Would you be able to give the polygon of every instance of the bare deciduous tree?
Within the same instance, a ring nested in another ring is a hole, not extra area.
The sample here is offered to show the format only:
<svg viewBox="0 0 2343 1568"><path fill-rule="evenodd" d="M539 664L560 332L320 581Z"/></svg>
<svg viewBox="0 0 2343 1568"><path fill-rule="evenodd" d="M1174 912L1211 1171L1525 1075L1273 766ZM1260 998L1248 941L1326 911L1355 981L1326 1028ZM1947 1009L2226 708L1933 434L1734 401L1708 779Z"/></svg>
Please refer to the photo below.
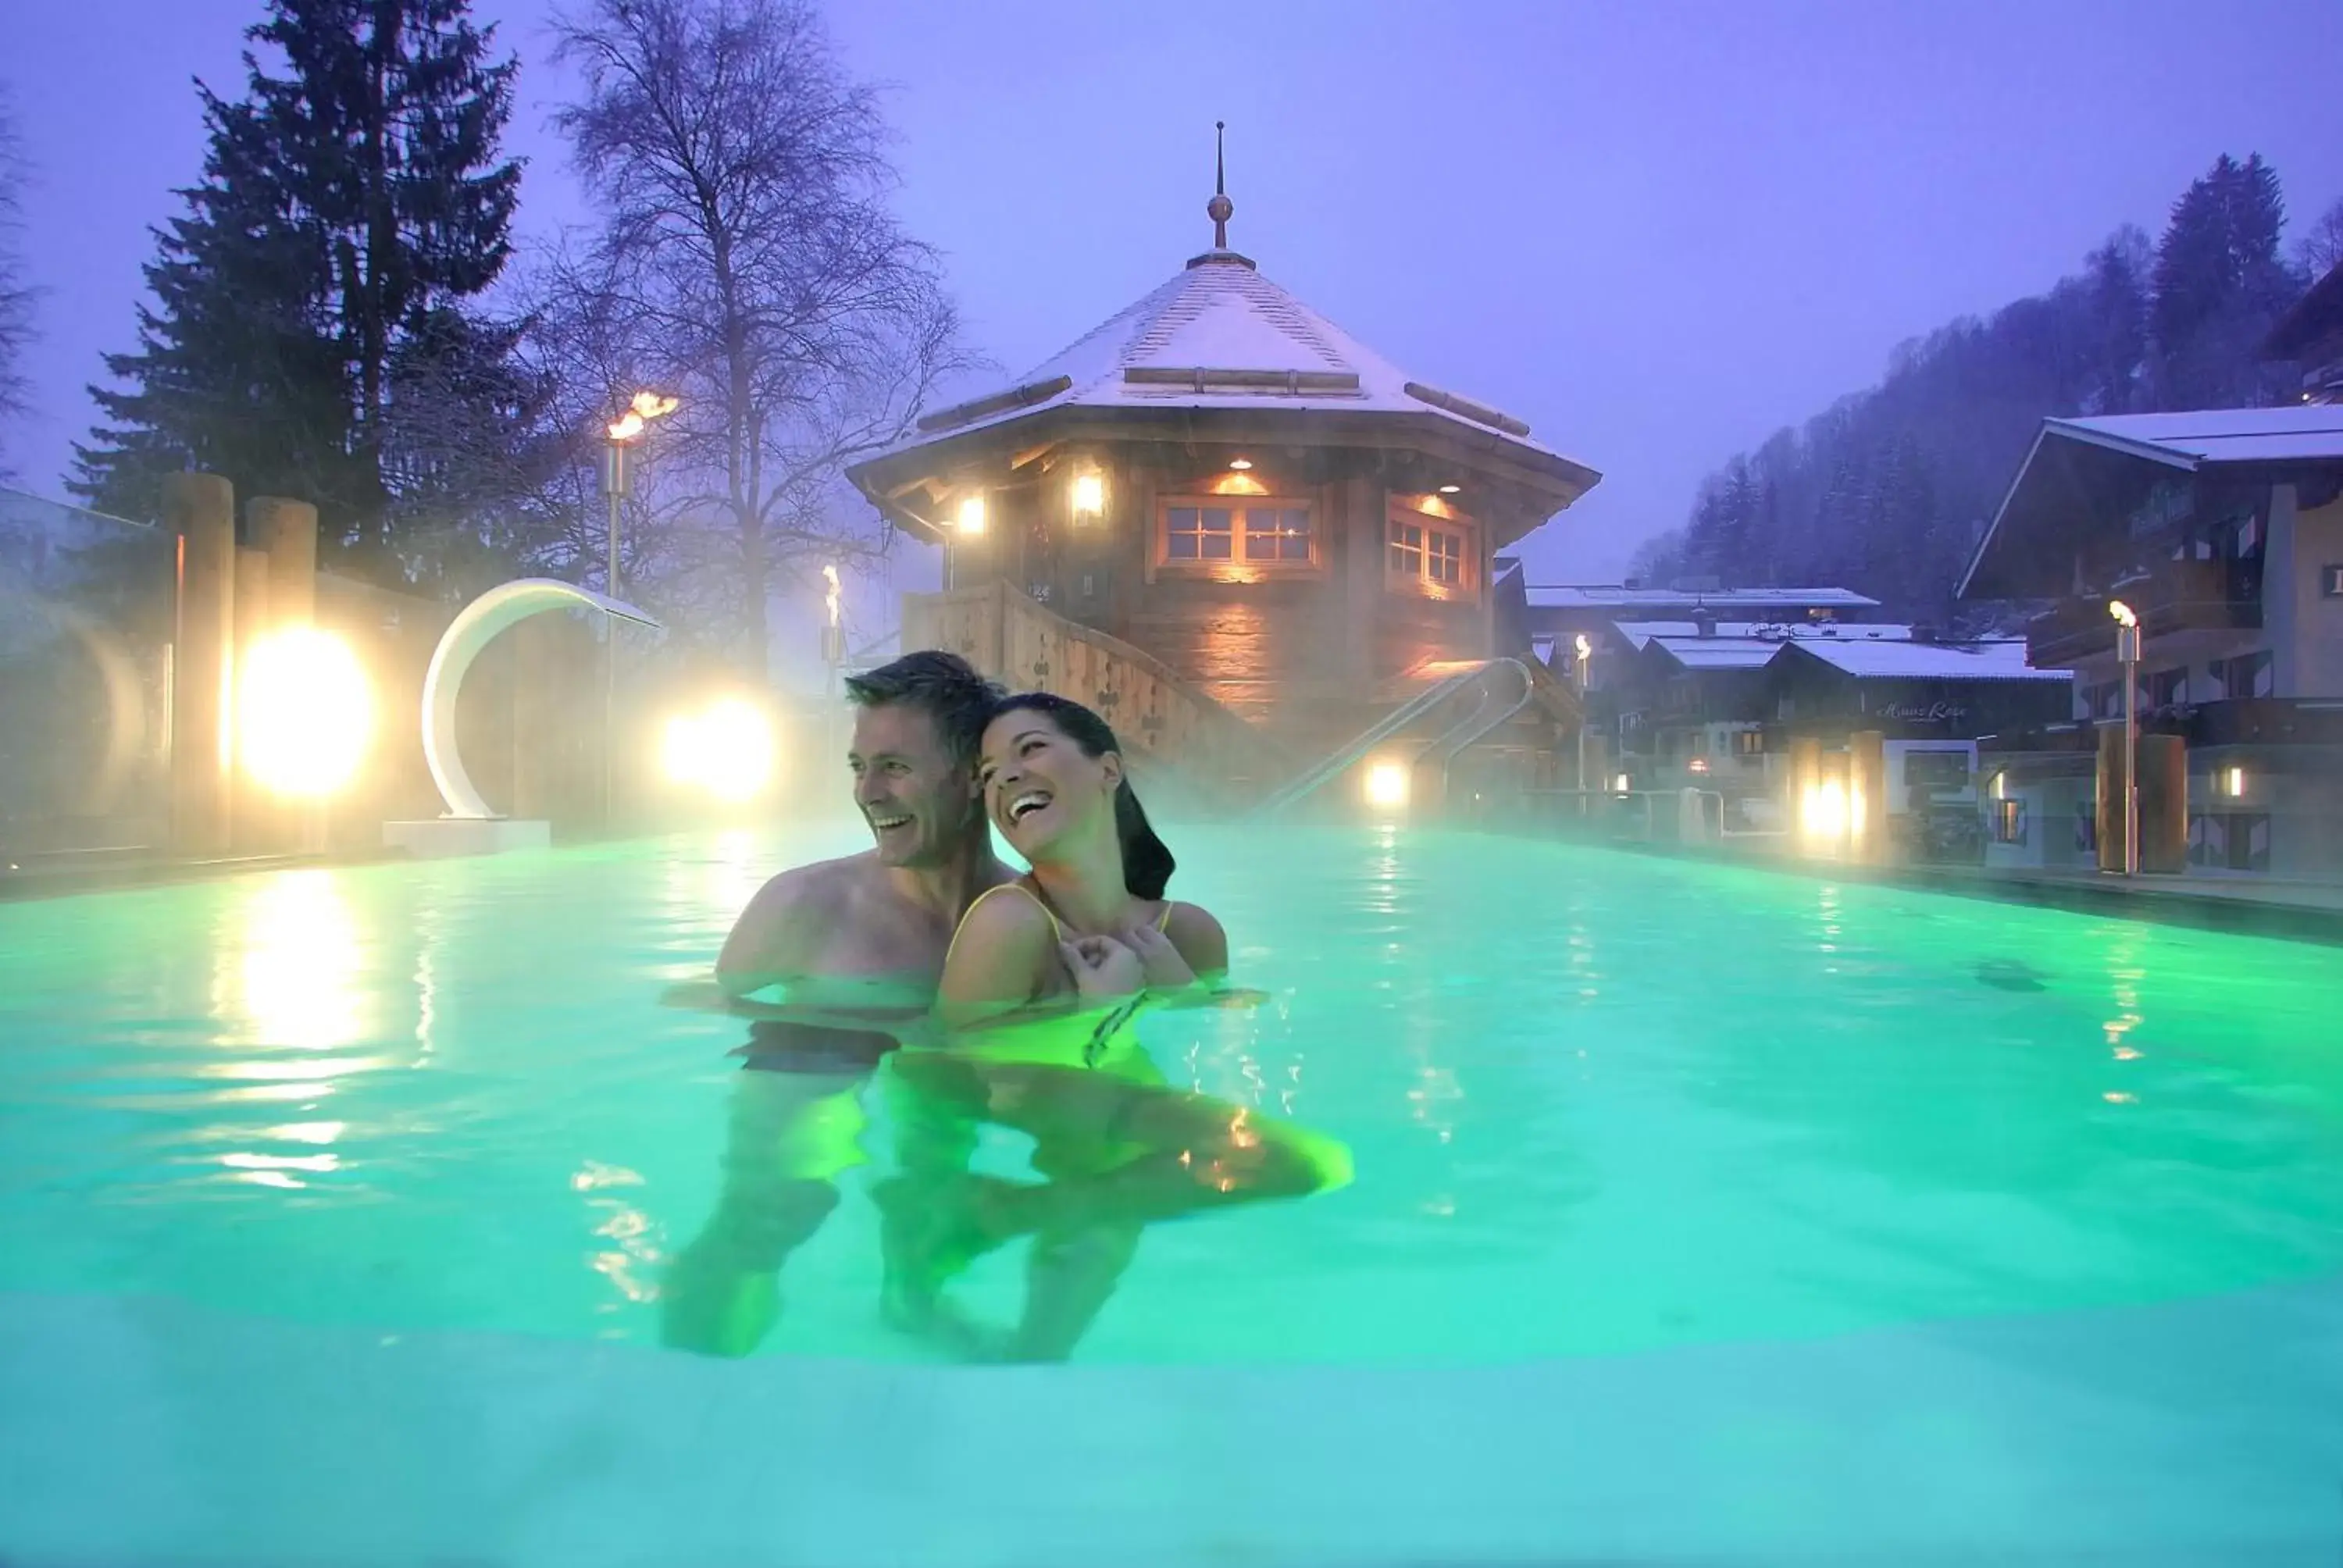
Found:
<svg viewBox="0 0 2343 1568"><path fill-rule="evenodd" d="M22 369L22 357L33 336L33 308L36 292L25 280L18 243L25 169L12 106L4 90L0 90L0 421L9 420L28 411L27 387ZM4 444L0 444L0 477L10 477Z"/></svg>
<svg viewBox="0 0 2343 1568"><path fill-rule="evenodd" d="M560 55L581 71L585 94L557 116L601 214L601 227L573 292L606 368L681 397L682 408L653 438L668 498L671 589L724 602L729 638L758 670L769 659L768 602L777 588L844 550L880 543L839 494L841 467L903 436L940 377L968 363L935 253L905 234L887 205L894 182L876 93L846 75L809 0L598 0L557 25Z"/></svg>
<svg viewBox="0 0 2343 1568"><path fill-rule="evenodd" d="M2295 257L2298 265L2314 283L2338 266L2343 266L2343 198L2339 198L2320 216L2308 226L2296 246Z"/></svg>

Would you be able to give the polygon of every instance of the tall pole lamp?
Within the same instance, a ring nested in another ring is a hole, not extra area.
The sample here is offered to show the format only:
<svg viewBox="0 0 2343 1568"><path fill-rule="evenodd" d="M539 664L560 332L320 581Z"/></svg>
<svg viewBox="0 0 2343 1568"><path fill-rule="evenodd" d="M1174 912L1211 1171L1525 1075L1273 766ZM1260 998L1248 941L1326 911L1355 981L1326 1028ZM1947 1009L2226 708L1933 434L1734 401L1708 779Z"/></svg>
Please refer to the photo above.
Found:
<svg viewBox="0 0 2343 1568"><path fill-rule="evenodd" d="M619 417L606 426L606 441L602 454L601 479L608 509L605 594L615 601L620 593L621 502L633 492L629 450L643 435L651 421L671 415L680 404L679 398L649 391L638 391ZM603 801L605 828L613 820L612 764L615 749L614 714L615 709L616 624L605 624L605 721L603 752Z"/></svg>
<svg viewBox="0 0 2343 1568"><path fill-rule="evenodd" d="M2140 656L2140 633L2137 615L2122 600L2110 600L2109 612L2117 623L2117 654L2121 669L2124 730L2120 795L2123 815L2123 875L2136 877L2139 869L2139 819L2137 772L2137 722L2136 670Z"/></svg>
<svg viewBox="0 0 2343 1568"><path fill-rule="evenodd" d="M1587 634L1575 633L1574 645L1576 680L1581 707L1581 719L1577 738L1577 769L1576 788L1580 815L1586 815L1586 728L1590 716L1588 694L1592 643Z"/></svg>

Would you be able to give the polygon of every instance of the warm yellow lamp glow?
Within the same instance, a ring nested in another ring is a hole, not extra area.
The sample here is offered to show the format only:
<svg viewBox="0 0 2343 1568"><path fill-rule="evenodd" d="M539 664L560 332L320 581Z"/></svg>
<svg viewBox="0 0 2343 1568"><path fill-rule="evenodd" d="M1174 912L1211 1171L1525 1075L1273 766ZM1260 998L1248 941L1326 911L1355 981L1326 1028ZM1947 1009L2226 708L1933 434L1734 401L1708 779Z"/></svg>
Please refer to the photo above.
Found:
<svg viewBox="0 0 2343 1568"><path fill-rule="evenodd" d="M1800 819L1803 830L1810 839L1835 841L1843 839L1847 830L1850 819L1850 804L1845 788L1836 779L1826 779L1806 789L1801 804Z"/></svg>
<svg viewBox="0 0 2343 1568"><path fill-rule="evenodd" d="M2109 614L2121 626L2127 628L2136 628L2138 624L2137 615L2122 600L2109 600L2108 607Z"/></svg>
<svg viewBox="0 0 2343 1568"><path fill-rule="evenodd" d="M960 502L957 514L957 525L961 534L979 535L984 531L986 524L986 501L981 493L967 495Z"/></svg>
<svg viewBox="0 0 2343 1568"><path fill-rule="evenodd" d="M1409 777L1407 768L1396 762L1378 762L1368 768L1364 781L1364 797L1369 805L1379 809L1391 809L1403 807L1409 799Z"/></svg>
<svg viewBox="0 0 2343 1568"><path fill-rule="evenodd" d="M224 1020L231 1014L255 1044L320 1051L357 1043L369 1036L368 993L363 980L366 938L339 878L325 869L299 869L253 881L240 909L242 951L234 994L222 998ZM290 1078L292 1073L269 1070L260 1075Z"/></svg>
<svg viewBox="0 0 2343 1568"><path fill-rule="evenodd" d="M371 685L350 646L333 635L310 628L292 628L262 638L243 657L236 701L240 759L246 772L267 791L285 797L319 799L344 788L355 775L366 753L373 724Z"/></svg>
<svg viewBox="0 0 2343 1568"><path fill-rule="evenodd" d="M771 781L777 754L771 724L759 709L740 699L725 699L697 714L679 715L670 719L662 740L662 766L670 781L700 789L727 803L745 802L761 794Z"/></svg>
<svg viewBox="0 0 2343 1568"><path fill-rule="evenodd" d="M1071 509L1076 518L1102 516L1105 502L1103 476L1095 472L1085 472L1075 477L1071 489Z"/></svg>
<svg viewBox="0 0 2343 1568"><path fill-rule="evenodd" d="M2222 770L2222 794L2232 799L2241 798L2245 795L2247 787L2246 772L2242 766L2231 766Z"/></svg>
<svg viewBox="0 0 2343 1568"><path fill-rule="evenodd" d="M1576 656L1579 659L1584 660L1591 657L1593 647L1591 640L1585 633L1577 633L1574 638L1574 648Z"/></svg>

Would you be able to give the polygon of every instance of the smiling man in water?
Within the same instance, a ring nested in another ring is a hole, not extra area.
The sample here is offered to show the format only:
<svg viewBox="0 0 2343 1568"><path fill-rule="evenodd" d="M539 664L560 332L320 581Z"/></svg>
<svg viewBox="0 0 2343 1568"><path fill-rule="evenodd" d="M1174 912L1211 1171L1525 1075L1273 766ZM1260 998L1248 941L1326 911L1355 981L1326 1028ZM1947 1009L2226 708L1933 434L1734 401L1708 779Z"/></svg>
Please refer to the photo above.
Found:
<svg viewBox="0 0 2343 1568"><path fill-rule="evenodd" d="M663 1339L672 1347L740 1356L756 1348L779 1314L778 1275L786 1256L811 1237L839 1201L838 1177L862 1161L860 1091L902 1027L926 1018L960 915L980 894L1014 875L996 856L974 777L976 745L1001 691L955 654L917 651L845 683L856 713L849 759L855 803L875 839L871 850L794 869L770 879L740 915L716 963L717 984L736 1008L757 1015L731 1111L721 1199L707 1228L679 1255L663 1288ZM755 1007L768 991L776 1006Z"/></svg>

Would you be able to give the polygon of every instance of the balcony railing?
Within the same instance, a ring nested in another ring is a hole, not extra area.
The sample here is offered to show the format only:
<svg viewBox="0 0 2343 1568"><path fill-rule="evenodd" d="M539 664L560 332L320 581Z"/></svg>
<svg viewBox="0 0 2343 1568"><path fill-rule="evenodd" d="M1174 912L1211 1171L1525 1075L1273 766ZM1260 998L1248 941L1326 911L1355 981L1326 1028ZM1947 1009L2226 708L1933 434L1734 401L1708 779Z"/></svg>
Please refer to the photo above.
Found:
<svg viewBox="0 0 2343 1568"><path fill-rule="evenodd" d="M2110 598L2120 598L2138 614L2148 639L2183 629L2258 629L2262 625L2261 564L2258 559L2163 562L2149 576L2122 583L2106 594L2068 599L2036 619L2028 628L2030 658L2038 666L2054 667L2112 649L2115 628L2106 606Z"/></svg>

